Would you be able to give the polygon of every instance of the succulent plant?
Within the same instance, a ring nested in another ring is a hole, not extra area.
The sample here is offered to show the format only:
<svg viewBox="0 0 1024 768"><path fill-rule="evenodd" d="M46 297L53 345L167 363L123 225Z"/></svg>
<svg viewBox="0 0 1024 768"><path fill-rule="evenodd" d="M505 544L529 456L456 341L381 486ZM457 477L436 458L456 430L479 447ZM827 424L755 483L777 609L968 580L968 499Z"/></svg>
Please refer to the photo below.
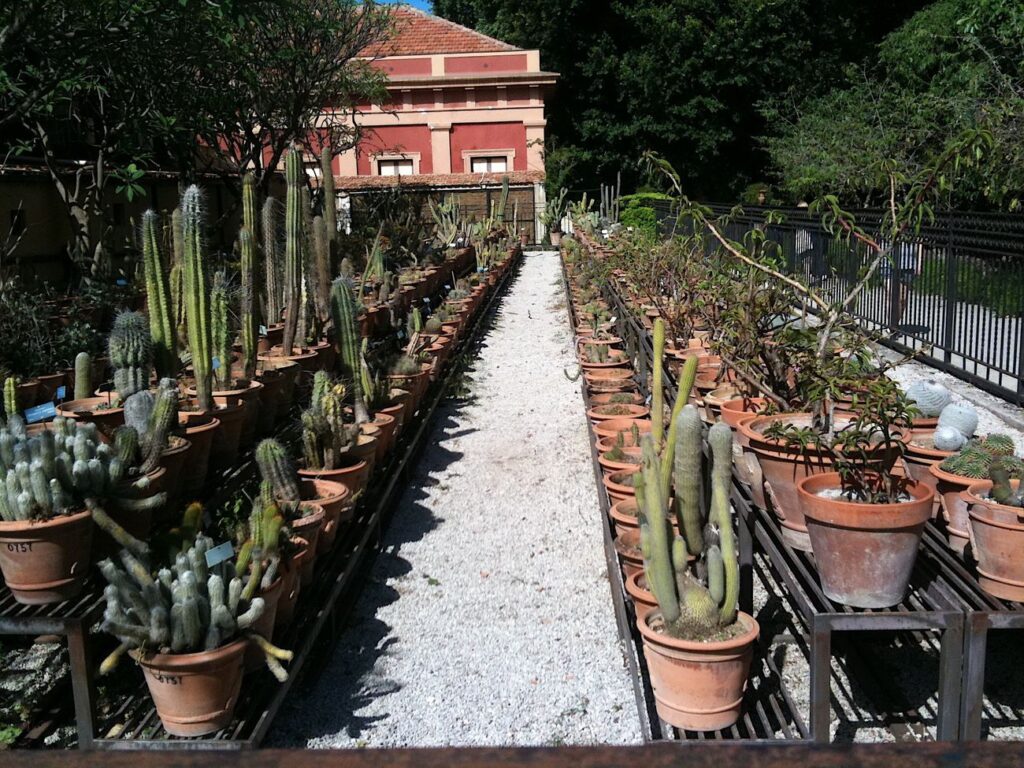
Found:
<svg viewBox="0 0 1024 768"><path fill-rule="evenodd" d="M304 411L301 418L303 430L302 435L303 455L307 469L335 469L344 466L343 461L358 438L359 425L346 423L344 417L345 401L347 390L344 384L331 380L324 371L318 371L314 376L310 407Z"/></svg>
<svg viewBox="0 0 1024 768"><path fill-rule="evenodd" d="M243 226L239 233L240 255L240 278L239 307L242 376L247 382L255 379L258 356L259 324L255 284L256 278L256 251L255 238L250 229Z"/></svg>
<svg viewBox="0 0 1024 768"><path fill-rule="evenodd" d="M273 493L273 497L277 500L288 502L297 502L301 499L298 478L295 467L283 445L275 439L265 439L256 448L255 456L263 481L270 483Z"/></svg>
<svg viewBox="0 0 1024 768"><path fill-rule="evenodd" d="M176 382L172 379L162 379L155 394L147 391L137 393L128 398L124 404L125 416L125 426L115 432L115 437L123 429L133 430L137 436L137 448L128 466L137 468L138 474L144 475L156 469L168 444L170 432L176 422L179 397Z"/></svg>
<svg viewBox="0 0 1024 768"><path fill-rule="evenodd" d="M330 300L330 311L334 328L338 373L351 389L356 423L360 424L370 420L362 389L361 358L360 354L362 341L357 320L357 304L350 283L344 278L339 278L332 285Z"/></svg>
<svg viewBox="0 0 1024 768"><path fill-rule="evenodd" d="M978 427L978 413L974 407L966 404L962 405L953 403L946 406L939 414L938 427L950 427L956 429L965 437L969 439L973 437Z"/></svg>
<svg viewBox="0 0 1024 768"><path fill-rule="evenodd" d="M997 433L993 433L986 436L979 441L979 445L992 456L1003 457L1012 457L1015 453L1016 447L1012 438L1005 434Z"/></svg>
<svg viewBox="0 0 1024 768"><path fill-rule="evenodd" d="M261 217L263 240L265 289L265 311L268 323L280 322L282 310L283 262L280 243L280 201L268 196L262 208Z"/></svg>
<svg viewBox="0 0 1024 768"><path fill-rule="evenodd" d="M176 376L178 366L177 347L177 336L174 320L172 299L169 281L159 243L158 228L159 217L154 210L147 210L142 217L142 257L144 269L150 334L153 351L153 361L158 377Z"/></svg>
<svg viewBox="0 0 1024 768"><path fill-rule="evenodd" d="M328 258L333 259L334 244L336 243L338 235L337 218L337 199L335 189L335 182L333 170L333 153L330 146L324 146L321 151L320 159L321 167L322 213L328 248ZM327 262L329 272L331 261Z"/></svg>
<svg viewBox="0 0 1024 768"><path fill-rule="evenodd" d="M952 395L948 388L932 379L915 381L906 391L907 398L914 403L922 416L931 418L938 417L942 411L952 401Z"/></svg>
<svg viewBox="0 0 1024 768"><path fill-rule="evenodd" d="M195 184L186 189L182 199L183 263L183 300L189 344L197 394L197 402L200 409L208 411L213 410L212 381L212 342L209 280L204 235L205 208L200 190Z"/></svg>
<svg viewBox="0 0 1024 768"><path fill-rule="evenodd" d="M295 342L299 329L302 310L302 281L303 277L302 260L303 217L302 210L302 185L304 173L302 168L301 153L297 147L292 147L286 158L286 183L285 246L284 261L283 294L285 316L283 338L283 351L285 355L291 355L295 347Z"/></svg>
<svg viewBox="0 0 1024 768"><path fill-rule="evenodd" d="M92 357L86 352L79 352L76 356L74 363L74 399L79 400L91 397L93 392L92 371Z"/></svg>
<svg viewBox="0 0 1024 768"><path fill-rule="evenodd" d="M967 438L958 430L952 427L945 426L936 428L933 437L933 445L937 450L946 451L956 451L963 447L967 442Z"/></svg>
<svg viewBox="0 0 1024 768"><path fill-rule="evenodd" d="M125 550L120 551L119 562L107 558L98 565L108 584L104 592L106 607L101 628L119 639L120 645L101 665L101 673L110 672L127 650L167 653L190 653L213 650L241 636L247 637L261 648L272 672L283 681L287 676L280 662L292 659L291 652L277 648L253 632L253 627L265 610L263 598L245 594L245 585L229 562L220 567L224 573L211 573L206 563L206 554L213 546L213 540L199 533L192 545L169 565L153 572L142 559Z"/></svg>
<svg viewBox="0 0 1024 768"><path fill-rule="evenodd" d="M117 314L109 336L108 351L114 373L114 388L122 401L133 394L149 387L152 359L152 347L148 320L139 312L125 311Z"/></svg>
<svg viewBox="0 0 1024 768"><path fill-rule="evenodd" d="M992 499L1001 505L1015 507L1024 507L1024 483L1018 482L1018 486L1015 490L1010 481L1013 474L1019 482L1021 480L1020 463L1007 462L1005 458L1001 458L994 461L989 471L989 476L993 484L990 492Z"/></svg>
<svg viewBox="0 0 1024 768"><path fill-rule="evenodd" d="M221 390L230 389L232 382L232 348L233 334L230 326L229 293L226 273L220 269L214 275L210 299L211 336L213 355L213 373L216 387Z"/></svg>

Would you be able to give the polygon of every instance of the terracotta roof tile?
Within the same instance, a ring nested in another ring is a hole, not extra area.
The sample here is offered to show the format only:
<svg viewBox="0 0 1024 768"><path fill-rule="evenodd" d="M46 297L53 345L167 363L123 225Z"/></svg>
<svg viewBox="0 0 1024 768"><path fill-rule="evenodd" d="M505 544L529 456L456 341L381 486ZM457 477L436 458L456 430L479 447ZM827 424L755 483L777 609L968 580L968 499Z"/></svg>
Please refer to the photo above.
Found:
<svg viewBox="0 0 1024 768"><path fill-rule="evenodd" d="M407 5L398 5L393 12L395 23L395 36L389 41L362 51L362 55L375 57L426 54L457 53L475 53L513 51L521 49Z"/></svg>
<svg viewBox="0 0 1024 768"><path fill-rule="evenodd" d="M544 181L546 175L541 171L518 172L489 174L424 174L400 176L335 176L335 186L340 191L357 191L386 188L400 185L409 188L471 187L490 186L500 186L504 176L508 176L511 185L533 184Z"/></svg>

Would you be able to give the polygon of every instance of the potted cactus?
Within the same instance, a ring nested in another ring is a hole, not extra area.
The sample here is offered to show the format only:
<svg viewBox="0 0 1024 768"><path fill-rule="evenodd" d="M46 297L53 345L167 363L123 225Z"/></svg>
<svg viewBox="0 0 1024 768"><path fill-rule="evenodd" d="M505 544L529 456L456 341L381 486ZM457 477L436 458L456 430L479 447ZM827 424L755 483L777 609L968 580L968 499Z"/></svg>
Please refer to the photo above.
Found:
<svg viewBox="0 0 1024 768"><path fill-rule="evenodd" d="M245 577L247 565L237 568L228 560L209 568L206 555L213 547L213 540L201 534L180 549L173 561L154 570L148 566L148 551L139 549L139 541L121 551L118 563L109 558L100 563L100 570L108 584L104 593L106 604L102 629L119 639L119 646L101 663L101 673L109 673L127 652L143 669L145 678L163 727L173 736L192 737L213 733L227 725L232 718L241 685L243 656L250 642L258 648L279 680L287 676L280 662L290 660L292 653L275 647L255 629L266 609L264 599L254 594L260 579L252 575Z"/></svg>
<svg viewBox="0 0 1024 768"><path fill-rule="evenodd" d="M318 371L314 377L310 407L302 413L302 439L304 466L298 471L302 478L323 478L341 483L347 487L353 495L359 493L368 481L375 460L376 438L362 433L361 427L352 421L346 421L345 406L347 390L344 384L332 379L324 372Z"/></svg>
<svg viewBox="0 0 1024 768"><path fill-rule="evenodd" d="M121 542L127 535L103 508L129 513L152 504L161 504L165 500L160 493L148 501L136 497L151 486L148 476L128 477L128 465L119 453L120 447L101 442L96 425L57 417L50 426L30 438L19 416L11 416L0 432L0 467L5 473L0 500L0 568L17 601L28 604L59 602L79 593L88 571L93 521Z"/></svg>
<svg viewBox="0 0 1024 768"><path fill-rule="evenodd" d="M670 463L658 455L653 437L644 436L642 469L636 487L646 586L657 602L657 609L637 616L660 717L676 727L699 731L716 730L732 726L740 715L743 693L759 628L754 618L738 610L739 571L729 498L732 460L732 433L728 426L720 422L708 432L712 458L710 508L705 522L700 505L703 424L695 407L687 404L673 422L674 453ZM672 536L666 478L672 478L680 535Z"/></svg>
<svg viewBox="0 0 1024 768"><path fill-rule="evenodd" d="M1019 602L1024 600L1024 489L1024 462L1013 456L1000 456L991 462L988 473L990 479L973 484L961 494L968 508L971 542L978 565L979 585L988 593L1003 599Z"/></svg>

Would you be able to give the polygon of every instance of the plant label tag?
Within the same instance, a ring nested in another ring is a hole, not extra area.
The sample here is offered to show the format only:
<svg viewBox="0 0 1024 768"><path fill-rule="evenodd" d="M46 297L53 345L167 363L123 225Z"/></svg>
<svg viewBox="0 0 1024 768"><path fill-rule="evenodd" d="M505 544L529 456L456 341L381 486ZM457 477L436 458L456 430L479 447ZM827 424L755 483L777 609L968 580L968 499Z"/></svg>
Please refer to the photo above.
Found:
<svg viewBox="0 0 1024 768"><path fill-rule="evenodd" d="M265 336L267 333L267 327L264 325L260 325L259 328L259 334Z"/></svg>
<svg viewBox="0 0 1024 768"><path fill-rule="evenodd" d="M56 398L59 400L64 400L66 396L66 386L62 385L57 388L56 393Z"/></svg>
<svg viewBox="0 0 1024 768"><path fill-rule="evenodd" d="M614 324L616 322L617 318L616 316L612 316L609 321L610 324Z"/></svg>
<svg viewBox="0 0 1024 768"><path fill-rule="evenodd" d="M206 564L210 569L229 559L234 556L234 549L231 541L227 541L210 549L205 552Z"/></svg>
<svg viewBox="0 0 1024 768"><path fill-rule="evenodd" d="M35 406L24 411L24 416L26 423L31 424L55 417L57 414L56 407L53 402Z"/></svg>
<svg viewBox="0 0 1024 768"><path fill-rule="evenodd" d="M213 370L215 370L219 369L220 365L220 361L218 357L213 357L212 360L212 366Z"/></svg>

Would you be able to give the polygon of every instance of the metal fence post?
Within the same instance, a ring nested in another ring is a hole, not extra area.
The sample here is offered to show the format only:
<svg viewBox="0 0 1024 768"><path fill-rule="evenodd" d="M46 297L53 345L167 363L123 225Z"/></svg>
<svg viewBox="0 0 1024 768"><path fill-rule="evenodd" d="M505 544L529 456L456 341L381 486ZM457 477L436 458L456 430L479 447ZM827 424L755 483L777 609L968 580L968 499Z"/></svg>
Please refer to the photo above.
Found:
<svg viewBox="0 0 1024 768"><path fill-rule="evenodd" d="M946 268L944 298L943 331L942 343L944 360L947 364L951 362L953 345L954 318L958 299L957 282L957 261L953 245L953 235L952 220L948 220L946 227L946 249L945 264Z"/></svg>

